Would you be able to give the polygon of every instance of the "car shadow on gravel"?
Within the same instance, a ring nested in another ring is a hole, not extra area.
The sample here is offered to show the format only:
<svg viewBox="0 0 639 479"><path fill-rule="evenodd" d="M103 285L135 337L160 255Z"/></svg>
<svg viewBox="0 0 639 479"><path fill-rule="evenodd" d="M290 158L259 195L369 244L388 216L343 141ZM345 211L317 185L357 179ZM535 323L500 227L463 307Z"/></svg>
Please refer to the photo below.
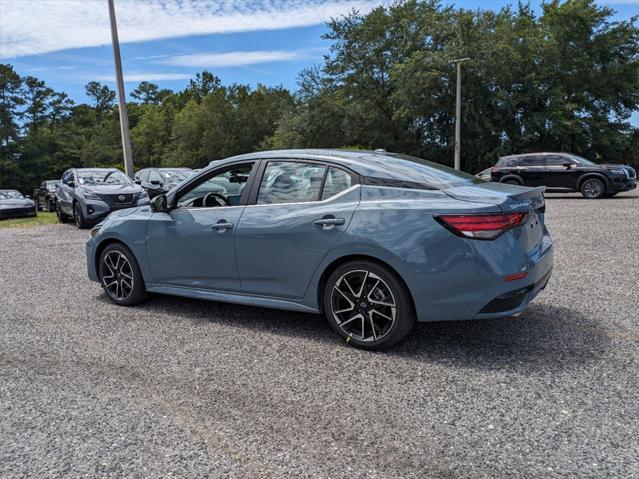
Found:
<svg viewBox="0 0 639 479"><path fill-rule="evenodd" d="M385 354L415 361L452 363L463 367L487 369L516 368L533 364L542 364L544 370L566 369L576 365L599 360L605 354L610 342L609 335L596 320L589 318L570 308L538 304L533 304L521 317L512 319L479 320L418 323L405 340L387 352L370 354ZM249 329L254 332L301 338L322 343L330 343L337 347L352 347L339 340L323 316L161 295L151 295L148 301L137 308L144 308L146 315L154 321L188 320L202 327L210 323L222 324ZM109 303L101 293L96 299Z"/></svg>
<svg viewBox="0 0 639 479"><path fill-rule="evenodd" d="M611 340L610 336L597 321L569 308L556 306L534 304L518 318L506 319L420 323L409 337L394 350L389 353L420 361L441 361L471 368L490 369L519 368L523 366L541 365L544 371L560 370L599 360L605 355Z"/></svg>

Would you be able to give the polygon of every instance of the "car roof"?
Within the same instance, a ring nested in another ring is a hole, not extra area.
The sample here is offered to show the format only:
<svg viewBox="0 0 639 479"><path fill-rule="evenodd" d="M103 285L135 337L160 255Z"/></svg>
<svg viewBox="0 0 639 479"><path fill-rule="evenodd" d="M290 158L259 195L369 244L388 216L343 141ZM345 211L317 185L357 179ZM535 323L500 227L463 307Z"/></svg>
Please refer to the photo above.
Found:
<svg viewBox="0 0 639 479"><path fill-rule="evenodd" d="M101 168L97 167L93 168L89 167L84 167L86 168L74 168L74 170L82 172L83 171L122 171L117 168Z"/></svg>
<svg viewBox="0 0 639 479"><path fill-rule="evenodd" d="M290 150L272 150L235 156L224 160L213 161L209 165L219 166L227 163L244 160L277 159L302 159L333 162L347 168L360 175L369 177L407 181L415 181L411 170L414 166L414 162L402 158L402 155L394 153L369 150L314 149L292 149ZM416 158L414 160L420 160L420 164L437 168L444 166Z"/></svg>
<svg viewBox="0 0 639 479"><path fill-rule="evenodd" d="M572 153L562 152L537 152L533 153L525 153L508 155L500 157L500 159L505 158L515 158L527 156L536 156L553 154L562 155L569 155Z"/></svg>

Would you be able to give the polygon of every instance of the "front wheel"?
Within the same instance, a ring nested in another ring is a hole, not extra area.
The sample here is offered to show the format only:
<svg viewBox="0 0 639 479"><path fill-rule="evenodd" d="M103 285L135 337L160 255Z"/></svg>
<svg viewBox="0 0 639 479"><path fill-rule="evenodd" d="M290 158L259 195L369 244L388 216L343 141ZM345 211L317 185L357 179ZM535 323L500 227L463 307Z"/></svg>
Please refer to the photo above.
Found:
<svg viewBox="0 0 639 479"><path fill-rule="evenodd" d="M125 246L117 242L106 247L100 256L98 273L102 287L110 300L116 304L124 306L130 306L138 304L146 299L146 292L143 278L137 262L132 252Z"/></svg>
<svg viewBox="0 0 639 479"><path fill-rule="evenodd" d="M332 328L348 342L359 348L370 350L377 350L389 348L404 338L415 324L415 314L409 294L403 282L392 272L382 266L370 261L356 261L346 263L337 268L329 277L324 288L323 299L324 312Z"/></svg>
<svg viewBox="0 0 639 479"><path fill-rule="evenodd" d="M587 199L597 199L602 197L606 194L605 188L605 184L601 179L595 178L587 178L583 183L580 189L583 196Z"/></svg>
<svg viewBox="0 0 639 479"><path fill-rule="evenodd" d="M74 205L73 210L73 214L74 220L78 229L84 229L88 227L88 225L84 217L81 206L76 202Z"/></svg>

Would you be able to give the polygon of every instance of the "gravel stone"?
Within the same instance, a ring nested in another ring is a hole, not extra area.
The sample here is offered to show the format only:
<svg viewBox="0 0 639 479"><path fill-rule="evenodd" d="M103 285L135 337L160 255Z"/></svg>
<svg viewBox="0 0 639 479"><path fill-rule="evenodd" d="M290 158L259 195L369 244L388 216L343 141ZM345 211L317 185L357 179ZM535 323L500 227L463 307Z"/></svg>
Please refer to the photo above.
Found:
<svg viewBox="0 0 639 479"><path fill-rule="evenodd" d="M556 241L555 271L546 290L517 319L426 323L418 325L406 341L388 353L358 351L338 339L324 319L318 316L154 295L140 307L124 308L109 303L98 284L87 280L84 245L89 233L64 224L25 229L0 229L0 477L288 477L639 477L639 330L637 306L639 295L639 195L636 191L605 200L584 200L578 195L547 195L547 223Z"/></svg>

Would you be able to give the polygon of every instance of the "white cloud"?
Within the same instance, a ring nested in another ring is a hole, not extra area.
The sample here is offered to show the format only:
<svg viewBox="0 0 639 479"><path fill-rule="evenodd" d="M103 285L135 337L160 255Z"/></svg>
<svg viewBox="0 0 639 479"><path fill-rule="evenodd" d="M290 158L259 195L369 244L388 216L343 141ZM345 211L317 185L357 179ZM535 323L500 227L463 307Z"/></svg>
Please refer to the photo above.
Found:
<svg viewBox="0 0 639 479"><path fill-rule="evenodd" d="M121 43L205 34L281 29L313 25L347 13L354 8L363 13L384 2L380 0L224 0L213 1L192 0L116 0L116 12ZM111 44L107 2L102 0L0 0L0 57L9 58L74 48L97 46Z"/></svg>
<svg viewBox="0 0 639 479"><path fill-rule="evenodd" d="M136 83L145 81L152 82L178 80L184 80L192 78L192 75L184 73L166 73L156 72L134 73L127 74L125 71L124 76L124 82L134 82ZM115 82L115 74L110 75L104 75L96 77L91 77L86 79L93 80Z"/></svg>
<svg viewBox="0 0 639 479"><path fill-rule="evenodd" d="M289 61L311 57L313 53L317 49L303 49L301 50L290 50L286 51L282 50L262 51L238 51L219 53L205 53L178 55L169 57L156 61L156 63L178 66L205 68L228 67L251 65L274 62Z"/></svg>

